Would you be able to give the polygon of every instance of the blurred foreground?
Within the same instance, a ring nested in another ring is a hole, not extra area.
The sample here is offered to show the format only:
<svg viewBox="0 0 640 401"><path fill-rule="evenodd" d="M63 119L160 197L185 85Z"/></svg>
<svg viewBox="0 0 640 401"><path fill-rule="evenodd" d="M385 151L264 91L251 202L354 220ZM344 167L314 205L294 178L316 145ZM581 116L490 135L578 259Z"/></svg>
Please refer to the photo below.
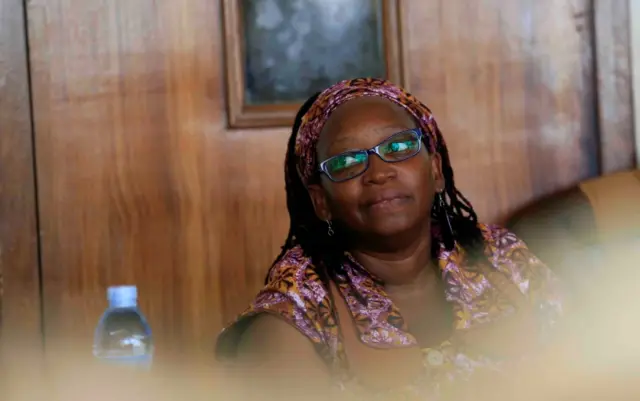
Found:
<svg viewBox="0 0 640 401"><path fill-rule="evenodd" d="M544 354L517 372L517 379L507 382L483 376L460 390L460 399L487 400L539 400L550 401L575 399L586 400L640 400L640 317L637 296L640 285L640 244L621 247L626 253L611 251L603 273L570 300L566 318L559 329L557 342ZM259 398L269 384L256 378L232 380L216 367L213 356L201 355L197 358L177 357L171 361L157 364L152 373L133 374L124 370L115 370L93 363L90 350L79 350L70 345L67 350L56 350L56 355L66 355L65 358L44 357L37 351L20 346L19 341L5 338L0 363L0 400L5 401L48 400L53 401L117 400L121 401L210 400L247 399L249 389L252 401ZM304 394L304 383L291 383L294 387ZM290 392L279 388L283 401Z"/></svg>

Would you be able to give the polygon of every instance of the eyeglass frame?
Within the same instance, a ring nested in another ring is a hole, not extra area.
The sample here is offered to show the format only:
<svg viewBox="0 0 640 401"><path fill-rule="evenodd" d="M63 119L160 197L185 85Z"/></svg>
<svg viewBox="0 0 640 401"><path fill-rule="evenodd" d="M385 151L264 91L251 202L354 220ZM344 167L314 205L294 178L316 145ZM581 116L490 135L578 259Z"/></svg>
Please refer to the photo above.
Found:
<svg viewBox="0 0 640 401"><path fill-rule="evenodd" d="M373 147L368 149L359 149L342 152L326 159L320 163L317 171L336 183L345 182L358 177L366 172L370 166L369 159L370 155L376 154L384 163L396 163L405 161L419 154L422 149L424 135L421 128L417 127L397 132L391 135ZM358 152L366 152L367 157L366 166L363 171L351 177L340 180L333 179L327 171L327 165L329 161L339 156L351 153L355 153ZM385 160L379 152L379 148L390 139L399 134L407 133L412 132L417 135L418 143L419 141L418 148L415 153L408 157L400 160L391 161Z"/></svg>

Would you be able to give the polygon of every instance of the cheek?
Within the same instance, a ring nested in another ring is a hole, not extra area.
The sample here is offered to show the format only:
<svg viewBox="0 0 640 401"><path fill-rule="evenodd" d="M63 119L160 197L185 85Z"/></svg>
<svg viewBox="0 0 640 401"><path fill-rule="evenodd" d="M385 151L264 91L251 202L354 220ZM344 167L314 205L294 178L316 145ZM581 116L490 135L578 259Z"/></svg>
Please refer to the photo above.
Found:
<svg viewBox="0 0 640 401"><path fill-rule="evenodd" d="M402 167L403 169L401 176L402 184L406 187L411 189L418 204L430 209L435 193L435 183L431 173L430 162L427 160L423 160L416 158L415 162Z"/></svg>
<svg viewBox="0 0 640 401"><path fill-rule="evenodd" d="M351 180L346 182L337 184L333 183L327 186L327 190L329 207L334 218L342 219L347 221L352 219L354 214L358 212L358 201L361 189L356 180Z"/></svg>
<svg viewBox="0 0 640 401"><path fill-rule="evenodd" d="M433 186L433 179L431 171L430 160L426 157L416 157L409 160L407 164L401 166L402 168L402 174L399 174L399 177L402 177L407 185L417 190L421 189L423 190L427 190Z"/></svg>
<svg viewBox="0 0 640 401"><path fill-rule="evenodd" d="M421 189L422 187L422 192L423 196L427 197L426 202L429 203L431 202L435 193L435 182L429 167L425 167L422 171L421 175L420 175L418 184Z"/></svg>

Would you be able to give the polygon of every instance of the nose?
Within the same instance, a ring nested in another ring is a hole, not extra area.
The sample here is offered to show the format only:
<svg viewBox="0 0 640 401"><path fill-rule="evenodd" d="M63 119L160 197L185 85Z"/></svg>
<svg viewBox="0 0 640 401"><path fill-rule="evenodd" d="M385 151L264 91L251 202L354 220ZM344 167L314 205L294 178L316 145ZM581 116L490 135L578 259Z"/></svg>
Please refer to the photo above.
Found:
<svg viewBox="0 0 640 401"><path fill-rule="evenodd" d="M369 166L364 175L364 183L370 185L381 185L396 177L396 171L392 164L384 161L376 154L369 154Z"/></svg>

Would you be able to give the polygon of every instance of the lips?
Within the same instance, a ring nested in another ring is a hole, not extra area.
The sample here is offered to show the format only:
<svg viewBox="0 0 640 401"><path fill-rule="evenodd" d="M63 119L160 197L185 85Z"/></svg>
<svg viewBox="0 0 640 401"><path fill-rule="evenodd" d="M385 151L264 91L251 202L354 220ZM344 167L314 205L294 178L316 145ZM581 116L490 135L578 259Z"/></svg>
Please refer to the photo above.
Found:
<svg viewBox="0 0 640 401"><path fill-rule="evenodd" d="M389 189L390 190L383 190L378 193L368 201L366 202L366 206L371 207L384 207L382 206L398 203L405 201L411 197L402 191Z"/></svg>

